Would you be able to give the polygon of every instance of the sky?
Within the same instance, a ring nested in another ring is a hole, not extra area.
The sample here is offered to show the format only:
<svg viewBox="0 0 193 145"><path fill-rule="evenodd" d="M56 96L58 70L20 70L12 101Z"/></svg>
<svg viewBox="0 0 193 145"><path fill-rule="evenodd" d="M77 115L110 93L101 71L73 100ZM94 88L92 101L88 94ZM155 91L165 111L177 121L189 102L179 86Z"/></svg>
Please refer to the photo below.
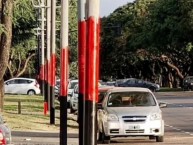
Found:
<svg viewBox="0 0 193 145"><path fill-rule="evenodd" d="M124 5L128 3L128 2L132 2L135 0L100 0L100 17L102 17L107 16L111 13L116 9L119 7Z"/></svg>

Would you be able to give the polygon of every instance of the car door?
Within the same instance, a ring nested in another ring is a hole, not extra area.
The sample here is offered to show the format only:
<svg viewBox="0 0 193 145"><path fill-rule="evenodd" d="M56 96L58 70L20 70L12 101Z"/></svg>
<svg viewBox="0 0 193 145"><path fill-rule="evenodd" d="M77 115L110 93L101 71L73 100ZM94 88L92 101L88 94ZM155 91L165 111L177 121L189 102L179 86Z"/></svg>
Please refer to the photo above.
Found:
<svg viewBox="0 0 193 145"><path fill-rule="evenodd" d="M28 80L22 79L18 79L18 90L17 94L27 94L27 93L30 88L29 87L30 83L32 83L32 81L27 82L29 81Z"/></svg>
<svg viewBox="0 0 193 145"><path fill-rule="evenodd" d="M13 94L15 89L15 84L16 86L14 78L13 80L9 80L5 82L5 93L8 94Z"/></svg>

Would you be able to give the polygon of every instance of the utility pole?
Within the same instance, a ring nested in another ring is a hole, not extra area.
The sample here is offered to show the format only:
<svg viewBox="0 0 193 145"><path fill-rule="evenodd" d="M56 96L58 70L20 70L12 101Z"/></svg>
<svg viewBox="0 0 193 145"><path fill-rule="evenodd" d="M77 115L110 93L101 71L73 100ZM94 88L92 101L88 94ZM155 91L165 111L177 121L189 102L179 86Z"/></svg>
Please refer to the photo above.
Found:
<svg viewBox="0 0 193 145"><path fill-rule="evenodd" d="M51 3L51 78L50 95L50 124L55 124L55 107L54 102L55 98L55 94L54 90L56 81L55 78L56 80L56 56L55 51L56 43L55 45L56 41L56 27L55 29L56 25L56 0L52 0Z"/></svg>
<svg viewBox="0 0 193 145"><path fill-rule="evenodd" d="M87 29L86 50L86 86L85 91L86 89L85 98L85 131L84 136L85 144L83 145L95 145L97 144L96 137L97 128L96 127L97 123L96 116L98 96L98 85L99 71L99 67L96 65L99 65L99 49L98 39L99 9L99 0L88 0L86 5L87 7L86 9L88 13L87 16Z"/></svg>
<svg viewBox="0 0 193 145"><path fill-rule="evenodd" d="M69 14L69 1L67 0L61 0L61 54L60 65L61 63L60 70L61 71L60 78L61 76L60 83L61 83L60 86L60 145L67 145L67 105L68 85L69 61L68 35L69 31L68 25L69 21L68 18Z"/></svg>
<svg viewBox="0 0 193 145"><path fill-rule="evenodd" d="M41 51L39 51L41 54L41 64L39 73L39 77L41 85L41 92L44 98L44 115L47 115L48 107L48 100L45 89L45 84L46 80L45 73L45 56L44 58L45 54L45 31L44 33L45 29L45 0L38 1L38 2L36 5L33 0L32 0L33 6L36 8L41 9L41 19L39 20L41 24L41 28L37 29L39 32L39 30L41 31L40 36L41 34Z"/></svg>
<svg viewBox="0 0 193 145"><path fill-rule="evenodd" d="M86 6L86 0L79 0L78 3L78 41L78 68L79 88L78 106L78 114L79 132L79 145L85 145L84 135L85 133L85 120L84 122L85 116L85 83L86 59L86 19L86 10L85 12Z"/></svg>
<svg viewBox="0 0 193 145"><path fill-rule="evenodd" d="M50 61L50 52L51 48L50 43L51 45L51 38L50 40L51 34L51 2L50 0L46 0L47 9L46 10L46 27L47 25L46 30L46 45L47 43L46 47L47 45L46 50L46 72L44 73L48 74L46 76L46 91L48 106L48 110L50 110L50 83L51 75L50 64L51 66Z"/></svg>

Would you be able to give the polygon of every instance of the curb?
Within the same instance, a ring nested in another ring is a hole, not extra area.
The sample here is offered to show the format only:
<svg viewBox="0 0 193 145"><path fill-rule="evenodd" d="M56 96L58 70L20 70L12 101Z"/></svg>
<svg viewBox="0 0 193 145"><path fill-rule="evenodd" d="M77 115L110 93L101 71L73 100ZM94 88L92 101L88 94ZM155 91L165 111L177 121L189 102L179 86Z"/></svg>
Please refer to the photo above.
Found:
<svg viewBox="0 0 193 145"><path fill-rule="evenodd" d="M31 131L30 132L24 131L12 131L12 136L19 137L24 137L22 136L29 137L54 137L58 138L59 136L59 132L45 132ZM78 138L78 133L68 133L67 136L69 138Z"/></svg>

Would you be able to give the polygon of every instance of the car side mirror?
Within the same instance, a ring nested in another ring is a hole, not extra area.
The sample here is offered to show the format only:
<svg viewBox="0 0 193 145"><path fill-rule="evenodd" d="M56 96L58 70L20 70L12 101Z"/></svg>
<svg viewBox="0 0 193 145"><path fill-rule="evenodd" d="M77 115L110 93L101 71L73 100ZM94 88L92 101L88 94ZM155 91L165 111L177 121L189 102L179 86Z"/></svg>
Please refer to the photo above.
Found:
<svg viewBox="0 0 193 145"><path fill-rule="evenodd" d="M98 103L97 105L97 109L103 109L102 103Z"/></svg>
<svg viewBox="0 0 193 145"><path fill-rule="evenodd" d="M160 108L164 108L167 107L167 104L162 102L160 102L159 105Z"/></svg>

